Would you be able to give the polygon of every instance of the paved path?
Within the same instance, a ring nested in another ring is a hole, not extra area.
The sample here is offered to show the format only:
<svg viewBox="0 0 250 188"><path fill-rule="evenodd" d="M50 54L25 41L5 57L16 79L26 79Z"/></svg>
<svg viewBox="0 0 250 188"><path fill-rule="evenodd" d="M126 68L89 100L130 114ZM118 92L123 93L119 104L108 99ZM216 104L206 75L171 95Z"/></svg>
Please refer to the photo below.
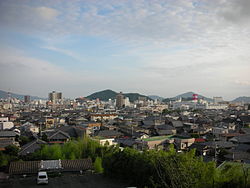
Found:
<svg viewBox="0 0 250 188"><path fill-rule="evenodd" d="M81 176L77 175L64 175L60 177L49 178L49 184L47 185L37 185L36 182L36 177L16 178L11 179L7 182L4 182L0 183L0 187L3 188L32 188L36 187L43 188L41 187L48 188L125 188L126 186L120 183L110 179L106 178L101 175L95 174L86 174Z"/></svg>

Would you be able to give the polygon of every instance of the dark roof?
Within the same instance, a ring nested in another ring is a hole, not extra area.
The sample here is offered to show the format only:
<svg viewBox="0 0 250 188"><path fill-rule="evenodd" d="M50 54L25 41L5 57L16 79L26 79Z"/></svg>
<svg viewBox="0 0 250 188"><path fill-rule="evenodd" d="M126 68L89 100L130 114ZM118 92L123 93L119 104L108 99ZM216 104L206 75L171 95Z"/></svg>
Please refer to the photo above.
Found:
<svg viewBox="0 0 250 188"><path fill-rule="evenodd" d="M244 115L239 117L241 121L243 121L245 123L250 123L250 115Z"/></svg>
<svg viewBox="0 0 250 188"><path fill-rule="evenodd" d="M210 141L208 142L200 143L202 144L212 148L218 147L219 148L231 148L235 146L232 142L222 141L218 141L212 142L214 141Z"/></svg>
<svg viewBox="0 0 250 188"><path fill-rule="evenodd" d="M172 119L171 124L174 126L172 127L178 128L179 127L183 127L183 123L181 121L173 120Z"/></svg>
<svg viewBox="0 0 250 188"><path fill-rule="evenodd" d="M5 138L3 139L1 139L0 142L0 149L3 150L4 150L4 149L6 146L14 144L13 141L13 139Z"/></svg>
<svg viewBox="0 0 250 188"><path fill-rule="evenodd" d="M159 136L166 135L172 135L174 130L174 129L165 130L163 129L158 129L160 130L156 130L156 131Z"/></svg>
<svg viewBox="0 0 250 188"><path fill-rule="evenodd" d="M239 151L250 152L250 144L238 144L234 149L234 151Z"/></svg>
<svg viewBox="0 0 250 188"><path fill-rule="evenodd" d="M26 144L22 146L20 152L19 150L19 155L26 155L30 153L34 153L36 150L40 149L42 144L46 144L46 142L42 140L38 139L35 140Z"/></svg>
<svg viewBox="0 0 250 188"><path fill-rule="evenodd" d="M75 126L63 126L57 129L60 130L66 133L71 137L72 137L76 138L81 137L85 134L86 130L86 129L81 127Z"/></svg>
<svg viewBox="0 0 250 188"><path fill-rule="evenodd" d="M231 154L224 155L225 158L233 160L245 160L249 161L250 159L250 153L241 151L236 151L238 152L229 153Z"/></svg>
<svg viewBox="0 0 250 188"><path fill-rule="evenodd" d="M26 161L22 162L11 162L9 168L9 174L21 174L36 173L38 172L38 168L39 168L40 161Z"/></svg>
<svg viewBox="0 0 250 188"><path fill-rule="evenodd" d="M137 132L133 132L133 135L131 135L135 138L139 138L144 135L149 135L143 132L139 132L141 131Z"/></svg>
<svg viewBox="0 0 250 188"><path fill-rule="evenodd" d="M70 138L69 134L63 131L59 130L54 130L56 131L46 131L42 133L45 133L47 135L48 139L65 139Z"/></svg>
<svg viewBox="0 0 250 188"><path fill-rule="evenodd" d="M133 139L126 139L122 138L124 139L119 139L116 141L120 144L125 145L123 146L128 146L131 147L132 146L137 142Z"/></svg>
<svg viewBox="0 0 250 188"><path fill-rule="evenodd" d="M123 135L123 134L115 130L101 130L103 131L99 131L97 134L97 136L104 137L118 137L122 135Z"/></svg>
<svg viewBox="0 0 250 188"><path fill-rule="evenodd" d="M241 131L245 133L246 134L250 134L250 128L241 128Z"/></svg>
<svg viewBox="0 0 250 188"><path fill-rule="evenodd" d="M0 137L15 137L16 135L17 134L13 131L0 131Z"/></svg>
<svg viewBox="0 0 250 188"><path fill-rule="evenodd" d="M155 127L156 129L167 130L176 130L176 128L170 125L166 124L161 124L163 125L156 125Z"/></svg>
<svg viewBox="0 0 250 188"><path fill-rule="evenodd" d="M88 170L93 168L92 163L92 162L91 158L86 158L88 159L84 159L70 160L61 160L62 165L63 169L63 171L73 171Z"/></svg>
<svg viewBox="0 0 250 188"><path fill-rule="evenodd" d="M194 149L194 148L198 150L199 151L201 151L207 148L207 145L202 144L201 142L199 143L196 142L192 144L189 148L190 149Z"/></svg>
<svg viewBox="0 0 250 188"><path fill-rule="evenodd" d="M13 175L16 174L29 174L36 173L39 171L41 163L41 161L25 161L23 162L11 162L9 168L9 174ZM89 158L87 159L68 160L61 160L62 170L63 171L73 171L88 170L93 168L92 164L92 160Z"/></svg>
<svg viewBox="0 0 250 188"><path fill-rule="evenodd" d="M237 143L243 143L250 144L250 134L242 134L244 135L240 135L232 138L232 140L237 140Z"/></svg>

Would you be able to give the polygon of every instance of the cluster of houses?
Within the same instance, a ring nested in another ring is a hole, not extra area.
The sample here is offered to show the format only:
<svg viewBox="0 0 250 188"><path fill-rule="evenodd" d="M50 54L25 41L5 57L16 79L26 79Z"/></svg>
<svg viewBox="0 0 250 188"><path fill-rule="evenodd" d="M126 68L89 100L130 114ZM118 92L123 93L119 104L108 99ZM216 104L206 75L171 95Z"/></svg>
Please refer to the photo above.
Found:
<svg viewBox="0 0 250 188"><path fill-rule="evenodd" d="M131 147L139 150L152 149L159 149L168 150L169 146L173 145L177 152L187 151L195 148L197 155L202 155L205 161L215 160L222 163L224 160L239 161L250 163L250 114L248 110L236 108L216 110L176 110L160 111L138 108L127 108L109 111L104 108L92 110L87 109L53 109L44 111L40 109L32 110L26 110L11 112L1 113L0 122L0 150L5 150L6 146L11 145L15 145L20 148L19 155L25 156L30 154L41 148L42 145L62 144L76 138L82 137L87 135L98 142L103 145L119 145L121 148L126 147Z"/></svg>

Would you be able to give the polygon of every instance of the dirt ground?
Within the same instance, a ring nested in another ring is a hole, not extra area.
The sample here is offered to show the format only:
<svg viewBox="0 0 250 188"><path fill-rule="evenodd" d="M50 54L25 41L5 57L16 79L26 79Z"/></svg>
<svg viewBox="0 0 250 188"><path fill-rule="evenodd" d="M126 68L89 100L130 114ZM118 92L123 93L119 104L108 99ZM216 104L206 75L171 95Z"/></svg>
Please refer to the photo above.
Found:
<svg viewBox="0 0 250 188"><path fill-rule="evenodd" d="M98 174L94 174L74 175L67 175L69 174L58 177L49 178L49 184L47 185L37 185L36 182L36 178L35 176L23 178L24 177L18 177L12 178L5 182L1 182L0 185L1 188L32 188L36 187L43 188L41 187L48 188L99 188L124 188L128 186L121 183L111 179L102 176L102 175Z"/></svg>

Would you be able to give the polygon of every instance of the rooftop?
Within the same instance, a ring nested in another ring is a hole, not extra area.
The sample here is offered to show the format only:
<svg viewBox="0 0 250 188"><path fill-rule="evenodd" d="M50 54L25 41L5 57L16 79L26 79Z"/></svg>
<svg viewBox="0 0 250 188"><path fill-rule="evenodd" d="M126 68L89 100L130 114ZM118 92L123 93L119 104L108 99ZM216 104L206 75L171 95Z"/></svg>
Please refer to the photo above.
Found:
<svg viewBox="0 0 250 188"><path fill-rule="evenodd" d="M157 136L141 139L144 141L154 141L158 140L171 139L175 136L171 135L168 135L166 136Z"/></svg>

